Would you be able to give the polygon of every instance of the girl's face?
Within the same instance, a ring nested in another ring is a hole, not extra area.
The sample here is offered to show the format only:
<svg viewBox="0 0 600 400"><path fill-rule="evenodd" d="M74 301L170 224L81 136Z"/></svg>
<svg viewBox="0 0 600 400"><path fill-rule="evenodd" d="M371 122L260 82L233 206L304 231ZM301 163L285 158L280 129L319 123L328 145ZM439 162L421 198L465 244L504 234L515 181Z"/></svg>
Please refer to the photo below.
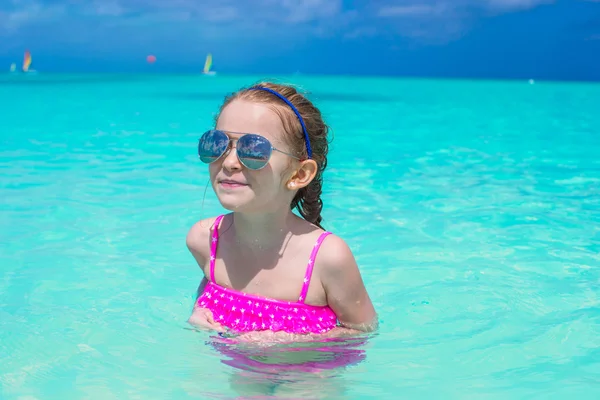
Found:
<svg viewBox="0 0 600 400"><path fill-rule="evenodd" d="M245 133L257 134L269 140L272 146L286 153L294 153L283 139L285 132L281 119L277 113L264 104L240 100L234 100L223 109L218 119L216 129L224 131L232 141L230 150L214 162L209 165L210 176L213 188L222 206L230 211L247 212L272 212L284 206L288 208L295 191L291 190L288 184L300 162L289 156L277 151L273 151L268 163L265 167L259 170L251 170L247 168L239 161L235 147L238 139Z"/></svg>

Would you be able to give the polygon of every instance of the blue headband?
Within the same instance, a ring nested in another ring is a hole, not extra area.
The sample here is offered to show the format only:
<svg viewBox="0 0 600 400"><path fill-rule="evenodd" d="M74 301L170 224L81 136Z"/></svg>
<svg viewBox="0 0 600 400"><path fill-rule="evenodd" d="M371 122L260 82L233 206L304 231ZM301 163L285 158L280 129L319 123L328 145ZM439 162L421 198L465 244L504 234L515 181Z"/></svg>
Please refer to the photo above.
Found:
<svg viewBox="0 0 600 400"><path fill-rule="evenodd" d="M309 159L313 158L312 157L312 150L310 145L310 141L304 121L296 107L284 96L272 89L260 86L255 86L248 89L251 90L261 90L266 91L273 94L285 102L292 110L296 115L302 127L303 132L306 144L307 154Z"/></svg>

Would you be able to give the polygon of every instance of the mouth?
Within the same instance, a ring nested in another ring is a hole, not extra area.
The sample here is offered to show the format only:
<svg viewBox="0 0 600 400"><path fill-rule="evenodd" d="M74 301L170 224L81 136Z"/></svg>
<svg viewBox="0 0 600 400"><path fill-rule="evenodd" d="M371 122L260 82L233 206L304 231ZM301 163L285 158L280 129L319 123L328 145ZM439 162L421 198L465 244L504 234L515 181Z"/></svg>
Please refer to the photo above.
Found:
<svg viewBox="0 0 600 400"><path fill-rule="evenodd" d="M219 185L229 188L239 187L243 187L248 186L248 184L240 181L232 180L228 179L218 180Z"/></svg>

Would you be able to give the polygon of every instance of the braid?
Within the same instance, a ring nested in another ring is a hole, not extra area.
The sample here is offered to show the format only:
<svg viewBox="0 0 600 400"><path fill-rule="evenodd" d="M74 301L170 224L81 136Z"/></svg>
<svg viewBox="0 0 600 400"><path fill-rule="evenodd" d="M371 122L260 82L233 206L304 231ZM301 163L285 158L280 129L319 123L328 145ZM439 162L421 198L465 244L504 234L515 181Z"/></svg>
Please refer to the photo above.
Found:
<svg viewBox="0 0 600 400"><path fill-rule="evenodd" d="M320 228L324 229L321 223L323 219L321 215L321 212L323 208L323 202L321 198L323 182L323 172L326 166L326 160L319 168L317 174L308 186L299 190L292 201L291 205L291 209L296 208L300 214L305 220L314 224Z"/></svg>

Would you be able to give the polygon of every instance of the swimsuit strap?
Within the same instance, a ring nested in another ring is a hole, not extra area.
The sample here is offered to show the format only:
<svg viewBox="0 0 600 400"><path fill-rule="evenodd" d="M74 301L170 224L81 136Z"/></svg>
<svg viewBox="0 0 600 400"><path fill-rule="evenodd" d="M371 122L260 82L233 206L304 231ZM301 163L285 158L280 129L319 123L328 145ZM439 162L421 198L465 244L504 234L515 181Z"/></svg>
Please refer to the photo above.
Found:
<svg viewBox="0 0 600 400"><path fill-rule="evenodd" d="M219 235L218 232L218 228L222 219L223 219L224 215L219 215L216 219L213 225L213 230L211 243L210 258L210 280L214 283L216 283L214 275L215 261Z"/></svg>
<svg viewBox="0 0 600 400"><path fill-rule="evenodd" d="M318 238L312 250L308 263L305 276L303 282L301 293L299 297L299 302L304 304L310 283L315 260L320 247L325 238L332 233L326 231L321 234Z"/></svg>

